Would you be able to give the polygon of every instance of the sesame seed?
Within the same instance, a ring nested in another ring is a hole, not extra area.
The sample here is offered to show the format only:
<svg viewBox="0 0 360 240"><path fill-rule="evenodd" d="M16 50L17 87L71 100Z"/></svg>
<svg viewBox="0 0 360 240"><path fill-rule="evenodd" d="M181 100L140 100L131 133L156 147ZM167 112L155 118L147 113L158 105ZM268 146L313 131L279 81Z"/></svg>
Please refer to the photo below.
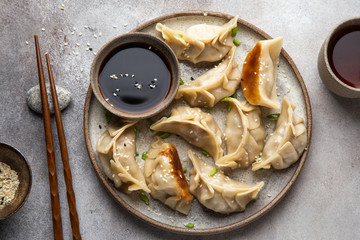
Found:
<svg viewBox="0 0 360 240"><path fill-rule="evenodd" d="M110 99L108 98L104 99L107 101Z"/></svg>
<svg viewBox="0 0 360 240"><path fill-rule="evenodd" d="M77 56L79 53L74 51L72 51L73 55Z"/></svg>
<svg viewBox="0 0 360 240"><path fill-rule="evenodd" d="M269 198L273 195L270 194L267 194L267 195Z"/></svg>
<svg viewBox="0 0 360 240"><path fill-rule="evenodd" d="M94 52L93 53L96 57L96 52Z"/></svg>
<svg viewBox="0 0 360 240"><path fill-rule="evenodd" d="M125 76L128 77L130 75L126 73Z"/></svg>
<svg viewBox="0 0 360 240"><path fill-rule="evenodd" d="M154 78L155 83L158 79L156 78Z"/></svg>
<svg viewBox="0 0 360 240"><path fill-rule="evenodd" d="M87 43L87 46L90 46L90 43Z"/></svg>
<svg viewBox="0 0 360 240"><path fill-rule="evenodd" d="M24 42L26 43L24 44L29 45L29 42L27 41Z"/></svg>
<svg viewBox="0 0 360 240"><path fill-rule="evenodd" d="M133 78L136 76L133 74L130 76Z"/></svg>
<svg viewBox="0 0 360 240"><path fill-rule="evenodd" d="M45 28L41 28L41 29L44 33L45 29Z"/></svg>
<svg viewBox="0 0 360 240"><path fill-rule="evenodd" d="M76 46L80 46L80 43L76 43Z"/></svg>
<svg viewBox="0 0 360 240"><path fill-rule="evenodd" d="M125 22L124 27L127 27L129 25L126 23Z"/></svg>
<svg viewBox="0 0 360 240"><path fill-rule="evenodd" d="M78 35L81 36L84 34L80 32Z"/></svg>
<svg viewBox="0 0 360 240"><path fill-rule="evenodd" d="M97 37L97 35L95 33L93 37L96 39Z"/></svg>
<svg viewBox="0 0 360 240"><path fill-rule="evenodd" d="M98 35L99 35L100 38L102 35L102 33L100 31Z"/></svg>
<svg viewBox="0 0 360 240"><path fill-rule="evenodd" d="M111 27L116 28L117 28L117 25L114 25Z"/></svg>
<svg viewBox="0 0 360 240"><path fill-rule="evenodd" d="M151 48L151 46L149 46L149 51Z"/></svg>
<svg viewBox="0 0 360 240"><path fill-rule="evenodd" d="M84 26L85 29L88 29L88 26Z"/></svg>
<svg viewBox="0 0 360 240"><path fill-rule="evenodd" d="M277 93L277 96L280 96L280 93Z"/></svg>
<svg viewBox="0 0 360 240"><path fill-rule="evenodd" d="M209 14L205 12L204 11L203 15L206 16Z"/></svg>
<svg viewBox="0 0 360 240"><path fill-rule="evenodd" d="M74 33L76 32L71 32L72 35L76 34Z"/></svg>
<svg viewBox="0 0 360 240"><path fill-rule="evenodd" d="M84 70L84 68L82 68L81 67L80 72L83 72Z"/></svg>
<svg viewBox="0 0 360 240"><path fill-rule="evenodd" d="M121 91L119 90L121 89L116 89L117 92Z"/></svg>
<svg viewBox="0 0 360 240"><path fill-rule="evenodd" d="M90 48L88 48L90 47L86 48L86 51L89 51Z"/></svg>
<svg viewBox="0 0 360 240"><path fill-rule="evenodd" d="M66 42L65 41L64 46L68 46L68 43Z"/></svg>
<svg viewBox="0 0 360 240"><path fill-rule="evenodd" d="M76 27L73 27L74 32L76 29Z"/></svg>
<svg viewBox="0 0 360 240"><path fill-rule="evenodd" d="M64 7L62 6L61 5L60 10L64 10Z"/></svg>
<svg viewBox="0 0 360 240"><path fill-rule="evenodd" d="M116 97L118 95L116 93L112 93L114 94L112 95Z"/></svg>

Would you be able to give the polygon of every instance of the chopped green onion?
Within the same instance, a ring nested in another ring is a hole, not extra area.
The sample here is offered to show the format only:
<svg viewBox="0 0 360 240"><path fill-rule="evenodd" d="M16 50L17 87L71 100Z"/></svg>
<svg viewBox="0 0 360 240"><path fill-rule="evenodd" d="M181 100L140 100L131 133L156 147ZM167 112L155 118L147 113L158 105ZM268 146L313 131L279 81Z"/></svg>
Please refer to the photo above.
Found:
<svg viewBox="0 0 360 240"><path fill-rule="evenodd" d="M259 172L263 170L263 168L261 168L257 170Z"/></svg>
<svg viewBox="0 0 360 240"><path fill-rule="evenodd" d="M235 93L230 97L233 98L237 98L237 93Z"/></svg>
<svg viewBox="0 0 360 240"><path fill-rule="evenodd" d="M275 114L271 114L267 116L267 118L273 120L277 120L279 118L280 114L281 113L273 113Z"/></svg>
<svg viewBox="0 0 360 240"><path fill-rule="evenodd" d="M227 110L229 113L231 111L231 107L232 106L228 105Z"/></svg>
<svg viewBox="0 0 360 240"><path fill-rule="evenodd" d="M232 31L231 36L234 37L236 36L237 32L237 27L233 28Z"/></svg>
<svg viewBox="0 0 360 240"><path fill-rule="evenodd" d="M205 109L205 112L210 113L212 111L209 109Z"/></svg>
<svg viewBox="0 0 360 240"><path fill-rule="evenodd" d="M189 223L185 225L185 227L190 228L194 228L194 224L193 223Z"/></svg>
<svg viewBox="0 0 360 240"><path fill-rule="evenodd" d="M163 139L167 138L172 134L168 133L164 133L159 136Z"/></svg>
<svg viewBox="0 0 360 240"><path fill-rule="evenodd" d="M135 129L135 136L138 136L138 130L136 126Z"/></svg>
<svg viewBox="0 0 360 240"><path fill-rule="evenodd" d="M136 152L136 156L139 156L139 154L140 153Z"/></svg>
<svg viewBox="0 0 360 240"><path fill-rule="evenodd" d="M147 152L143 152L142 155L141 159L142 158L144 160L145 160L147 156Z"/></svg>
<svg viewBox="0 0 360 240"><path fill-rule="evenodd" d="M209 157L209 153L204 150L201 150L202 154L207 157Z"/></svg>
<svg viewBox="0 0 360 240"><path fill-rule="evenodd" d="M139 193L139 196L141 200L145 202L145 204L149 205L149 200L148 196L143 193Z"/></svg>
<svg viewBox="0 0 360 240"><path fill-rule="evenodd" d="M216 173L218 169L215 167L209 175L210 176L214 176Z"/></svg>
<svg viewBox="0 0 360 240"><path fill-rule="evenodd" d="M237 46L238 46L242 43L241 42L235 39L233 39L233 43Z"/></svg>
<svg viewBox="0 0 360 240"><path fill-rule="evenodd" d="M183 35L181 34L178 35L182 38L183 38Z"/></svg>
<svg viewBox="0 0 360 240"><path fill-rule="evenodd" d="M184 81L180 78L180 85L184 85Z"/></svg>
<svg viewBox="0 0 360 240"><path fill-rule="evenodd" d="M226 98L222 98L220 101L222 102L226 101L230 99L230 97L224 97Z"/></svg>
<svg viewBox="0 0 360 240"><path fill-rule="evenodd" d="M185 166L183 169L183 173L186 173L187 172L187 168Z"/></svg>
<svg viewBox="0 0 360 240"><path fill-rule="evenodd" d="M105 118L107 123L109 123L112 117L112 114L107 110L104 111Z"/></svg>

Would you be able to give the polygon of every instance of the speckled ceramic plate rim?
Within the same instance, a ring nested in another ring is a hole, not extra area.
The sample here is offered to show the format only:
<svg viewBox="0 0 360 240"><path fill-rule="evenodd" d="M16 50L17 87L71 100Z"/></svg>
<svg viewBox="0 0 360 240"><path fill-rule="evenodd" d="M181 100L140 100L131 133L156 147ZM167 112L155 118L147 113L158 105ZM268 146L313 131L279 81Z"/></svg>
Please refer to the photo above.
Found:
<svg viewBox="0 0 360 240"><path fill-rule="evenodd" d="M86 96L84 107L84 120L83 118L84 132L86 145L90 160L99 179L113 198L132 214L149 224L162 229L178 233L193 235L210 234L216 234L238 229L261 217L268 212L280 202L293 185L300 173L303 167L310 148L312 129L312 114L310 101L306 87L300 73L295 64L287 52L283 48L281 53L293 70L300 84L306 107L307 132L308 136L308 143L305 150L300 158L299 163L293 175L287 184L277 196L268 204L254 214L235 223L220 227L203 229L194 229L175 227L155 220L143 214L132 207L118 195L113 186L111 185L103 174L97 161L91 143L89 129L89 112L91 100L94 96L90 86ZM206 14L209 16L213 16L226 19L232 19L233 16L223 13L208 11L187 11L183 12L178 12L162 16L151 20L143 24L132 30L132 32L141 31L153 24L171 18L186 16L197 16ZM238 19L238 23L247 27L260 35L265 39L271 39L272 37L257 27L241 19Z"/></svg>

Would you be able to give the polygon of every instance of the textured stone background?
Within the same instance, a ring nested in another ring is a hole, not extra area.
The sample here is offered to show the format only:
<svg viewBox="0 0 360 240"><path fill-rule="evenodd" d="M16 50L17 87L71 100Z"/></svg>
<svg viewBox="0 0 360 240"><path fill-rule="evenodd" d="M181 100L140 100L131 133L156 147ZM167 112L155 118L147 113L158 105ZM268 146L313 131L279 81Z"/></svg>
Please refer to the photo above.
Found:
<svg viewBox="0 0 360 240"><path fill-rule="evenodd" d="M336 1L284 1L280 0L230 1L201 0L197 1L95 1L89 1L1 0L0 5L0 111L0 141L14 146L24 154L30 163L33 174L33 185L28 201L19 212L7 220L0 222L0 239L52 239L52 227L42 119L26 106L25 92L38 82L33 36L39 34L42 53L49 52L54 68L54 75L58 85L71 90L74 100L63 113L63 117L69 149L82 236L87 239L217 239L221 236L188 237L166 232L152 227L133 217L114 201L99 182L88 159L84 141L82 123L84 98L89 84L89 72L94 53L85 50L88 41L95 52L107 41L120 34L126 32L144 22L158 16L184 10L211 10L237 15L260 28L272 36L284 36L284 46L297 65L308 88L313 110L313 133L312 144L307 161L300 176L290 192L275 208L260 219L243 228L223 235L229 239L360 239L360 172L360 152L359 148L360 130L360 100L351 100L334 96L323 85L317 72L317 57L321 44L334 26L343 20L360 15L360 0ZM58 171L64 233L64 239L72 239L62 171ZM96 39L92 36L100 32L102 36ZM58 169L62 169L61 163L58 159ZM59 10L63 2L65 10ZM60 156L58 146L55 155ZM69 46L64 46L63 42L69 42ZM85 24L91 28L84 29ZM73 26L76 30L72 36ZM76 57L72 51L79 53Z"/></svg>

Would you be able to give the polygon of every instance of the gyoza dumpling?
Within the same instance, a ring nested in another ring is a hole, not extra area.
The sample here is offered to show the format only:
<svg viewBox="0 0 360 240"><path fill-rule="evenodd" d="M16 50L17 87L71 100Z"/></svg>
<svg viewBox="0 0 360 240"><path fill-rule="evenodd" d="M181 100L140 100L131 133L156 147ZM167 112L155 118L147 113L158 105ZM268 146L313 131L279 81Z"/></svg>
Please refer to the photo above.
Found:
<svg viewBox="0 0 360 240"><path fill-rule="evenodd" d="M265 129L261 124L260 111L259 107L254 106L245 101L241 102L233 98L227 98L223 100L229 102L231 109L226 118L225 139L227 150L227 154L214 163L220 167L229 167L233 168L242 167L248 167L253 161L259 157L259 155L263 148L266 135Z"/></svg>
<svg viewBox="0 0 360 240"><path fill-rule="evenodd" d="M160 137L156 136L147 154L147 157L145 161L144 175L149 188L151 191L151 196L161 201L173 209L178 211L186 215L189 213L191 207L193 196L190 194L189 189L177 151L174 145L164 142Z"/></svg>
<svg viewBox="0 0 360 240"><path fill-rule="evenodd" d="M176 30L170 28L160 23L157 23L156 28L157 31L161 32L162 36L167 44L172 48L179 60L186 60L196 64L196 63L205 61L208 62L213 62L221 60L230 50L232 46L234 46L231 34L232 29L236 27L238 17L235 17L222 26L200 24L189 27L186 31Z"/></svg>
<svg viewBox="0 0 360 240"><path fill-rule="evenodd" d="M116 188L122 188L126 191L144 190L146 192L150 193L150 191L146 184L144 176L140 168L135 159L135 130L134 126L137 121L125 120L121 123L114 124L117 126L121 126L118 130L113 126L104 131L104 132L99 139L96 146L96 151L98 152L101 164L106 175L109 179L113 181Z"/></svg>
<svg viewBox="0 0 360 240"><path fill-rule="evenodd" d="M191 82L180 85L178 92L176 96L177 99L183 97L190 106L197 107L212 107L223 98L231 95L235 92L238 87L240 83L241 78L241 74L234 59L236 47L232 47L227 56L223 60L217 67L210 70L199 77L195 80Z"/></svg>
<svg viewBox="0 0 360 240"><path fill-rule="evenodd" d="M253 165L252 170L255 171L261 168L267 169L271 166L276 169L283 169L288 167L299 159L300 156L307 144L307 134L303 118L294 113L296 106L285 96L282 102L281 112L277 122L275 130L273 134L271 134L264 147L262 158L258 159Z"/></svg>
<svg viewBox="0 0 360 240"><path fill-rule="evenodd" d="M216 212L226 214L245 210L247 204L252 200L257 198L258 193L264 184L264 182L259 182L254 185L249 185L242 182L233 180L228 177L219 169L214 175L210 174L215 168L215 167L208 164L189 150L189 156L193 164L193 168L190 172L190 191L199 201L202 204L206 207Z"/></svg>
<svg viewBox="0 0 360 240"><path fill-rule="evenodd" d="M248 54L243 65L241 86L245 97L251 105L259 105L279 110L280 104L277 98L276 85L276 81L277 65L282 46L282 36L271 40L263 40L258 42L255 46Z"/></svg>
<svg viewBox="0 0 360 240"><path fill-rule="evenodd" d="M223 154L223 151L221 147L222 141L221 139L222 135L221 131L213 118L211 114L204 112L199 108L193 108L186 106L180 106L171 110L171 114L169 118L164 117L159 120L149 127L153 130L172 133L179 135L191 144L200 148L206 151L213 157L215 161L219 159Z"/></svg>

